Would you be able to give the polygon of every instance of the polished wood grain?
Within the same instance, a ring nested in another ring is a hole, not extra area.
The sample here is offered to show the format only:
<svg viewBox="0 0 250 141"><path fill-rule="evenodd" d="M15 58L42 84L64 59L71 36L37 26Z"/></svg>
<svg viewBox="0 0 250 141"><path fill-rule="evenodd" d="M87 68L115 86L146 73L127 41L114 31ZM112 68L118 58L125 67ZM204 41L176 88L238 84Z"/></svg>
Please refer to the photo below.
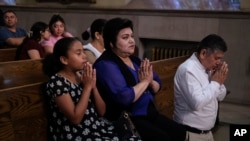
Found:
<svg viewBox="0 0 250 141"><path fill-rule="evenodd" d="M40 89L43 83L32 83L34 84L25 85L13 88L1 89L0 92L0 140L3 141L47 141L47 126L48 125L47 120L44 98L41 93Z"/></svg>
<svg viewBox="0 0 250 141"><path fill-rule="evenodd" d="M43 82L47 80L48 79L46 75L43 74L42 69L42 60L40 59L36 60L24 60L16 61L0 62L0 89L8 88L13 87L20 86L28 84L30 84L38 82Z"/></svg>
<svg viewBox="0 0 250 141"><path fill-rule="evenodd" d="M180 64L185 61L188 57L189 56L181 56L183 57L179 57L161 60L157 61L153 61L152 63L154 71L158 74L162 82L162 87L160 91L156 94L155 99L156 105L158 109L160 112L161 113L172 119L173 112L174 108L174 76L177 69Z"/></svg>
<svg viewBox="0 0 250 141"><path fill-rule="evenodd" d="M4 49L0 49L0 62L13 61L15 60L16 50L18 49L14 48L8 48Z"/></svg>

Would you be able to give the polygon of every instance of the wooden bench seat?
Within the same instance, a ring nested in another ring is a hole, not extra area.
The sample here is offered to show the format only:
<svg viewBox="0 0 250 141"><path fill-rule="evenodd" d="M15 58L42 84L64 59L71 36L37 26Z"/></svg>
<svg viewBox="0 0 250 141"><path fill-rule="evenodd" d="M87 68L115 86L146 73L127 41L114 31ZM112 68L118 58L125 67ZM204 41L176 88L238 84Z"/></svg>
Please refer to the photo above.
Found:
<svg viewBox="0 0 250 141"><path fill-rule="evenodd" d="M5 49L0 49L0 62L13 61L15 60L15 57L17 48L7 48Z"/></svg>
<svg viewBox="0 0 250 141"><path fill-rule="evenodd" d="M14 61L4 62L0 62L0 89L8 88L12 87L21 86L23 85L46 81L48 78L47 76L43 74L42 69L42 60L40 59L36 60L26 60Z"/></svg>

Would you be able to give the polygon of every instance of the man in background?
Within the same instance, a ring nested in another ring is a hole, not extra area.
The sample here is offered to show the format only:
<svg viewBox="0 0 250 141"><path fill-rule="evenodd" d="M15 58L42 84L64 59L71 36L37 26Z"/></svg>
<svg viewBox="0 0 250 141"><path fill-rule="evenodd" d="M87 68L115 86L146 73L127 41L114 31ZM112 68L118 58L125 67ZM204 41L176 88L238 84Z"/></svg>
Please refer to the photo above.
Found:
<svg viewBox="0 0 250 141"><path fill-rule="evenodd" d="M8 10L3 13L4 26L0 28L0 48L3 48L16 47L21 45L24 39L27 35L27 34L26 30L21 28L17 27L17 16L15 12L11 10Z"/></svg>
<svg viewBox="0 0 250 141"><path fill-rule="evenodd" d="M175 75L174 82L174 95L175 99L174 120L183 125L184 125L187 131L187 141L214 141L213 136L211 130L214 126L216 119L218 107L218 102L224 99L226 95L226 89L224 85L224 81L226 80L228 73L228 66L226 62L222 61L224 54L227 50L227 46L224 40L220 36L213 34L207 36L202 40L198 46L197 51L189 58L183 63L179 66Z"/></svg>

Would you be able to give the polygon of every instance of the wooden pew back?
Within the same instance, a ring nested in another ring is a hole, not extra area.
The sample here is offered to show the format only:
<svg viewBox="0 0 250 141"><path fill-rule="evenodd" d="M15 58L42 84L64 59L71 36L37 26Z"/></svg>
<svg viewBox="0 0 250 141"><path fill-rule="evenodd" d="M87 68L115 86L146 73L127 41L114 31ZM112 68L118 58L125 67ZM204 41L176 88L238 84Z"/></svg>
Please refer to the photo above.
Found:
<svg viewBox="0 0 250 141"><path fill-rule="evenodd" d="M157 61L153 61L152 63L154 71L158 74L162 81L162 87L160 91L156 94L155 99L156 105L158 109L160 112L161 113L172 119L173 112L174 108L174 76L177 69L180 64L185 61L188 57L189 56L181 56L183 57L179 57L161 60Z"/></svg>
<svg viewBox="0 0 250 141"><path fill-rule="evenodd" d="M21 86L13 88L1 89L0 92L0 140L5 141L46 141L47 139L48 122L47 119L44 98L41 94L40 86L41 88L42 83L33 83L33 84Z"/></svg>
<svg viewBox="0 0 250 141"><path fill-rule="evenodd" d="M193 47L186 47L188 48L180 47L153 47L151 53L152 53L151 57L151 61L154 61L166 59L173 58L181 56L191 55L195 50L197 48Z"/></svg>
<svg viewBox="0 0 250 141"><path fill-rule="evenodd" d="M43 74L42 69L42 60L40 59L36 60L22 60L18 61L2 62L0 64L0 89L8 88L13 87L20 86L28 84L30 84L38 82L43 82L47 80L48 78L47 76Z"/></svg>
<svg viewBox="0 0 250 141"><path fill-rule="evenodd" d="M15 57L17 48L7 48L5 49L0 49L0 62L13 61L15 60Z"/></svg>

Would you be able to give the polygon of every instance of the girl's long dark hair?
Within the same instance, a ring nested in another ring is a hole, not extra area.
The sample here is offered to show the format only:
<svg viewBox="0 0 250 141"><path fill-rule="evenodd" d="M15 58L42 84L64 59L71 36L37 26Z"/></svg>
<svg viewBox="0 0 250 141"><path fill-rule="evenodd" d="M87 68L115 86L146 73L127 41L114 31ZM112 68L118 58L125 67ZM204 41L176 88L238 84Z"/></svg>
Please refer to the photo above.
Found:
<svg viewBox="0 0 250 141"><path fill-rule="evenodd" d="M58 72L63 69L64 65L64 64L61 63L60 58L62 56L68 57L67 56L68 51L71 46L73 42L78 41L79 41L79 39L74 37L66 37L57 41L54 47L53 53L51 54L46 55L43 61L43 72L50 77Z"/></svg>

